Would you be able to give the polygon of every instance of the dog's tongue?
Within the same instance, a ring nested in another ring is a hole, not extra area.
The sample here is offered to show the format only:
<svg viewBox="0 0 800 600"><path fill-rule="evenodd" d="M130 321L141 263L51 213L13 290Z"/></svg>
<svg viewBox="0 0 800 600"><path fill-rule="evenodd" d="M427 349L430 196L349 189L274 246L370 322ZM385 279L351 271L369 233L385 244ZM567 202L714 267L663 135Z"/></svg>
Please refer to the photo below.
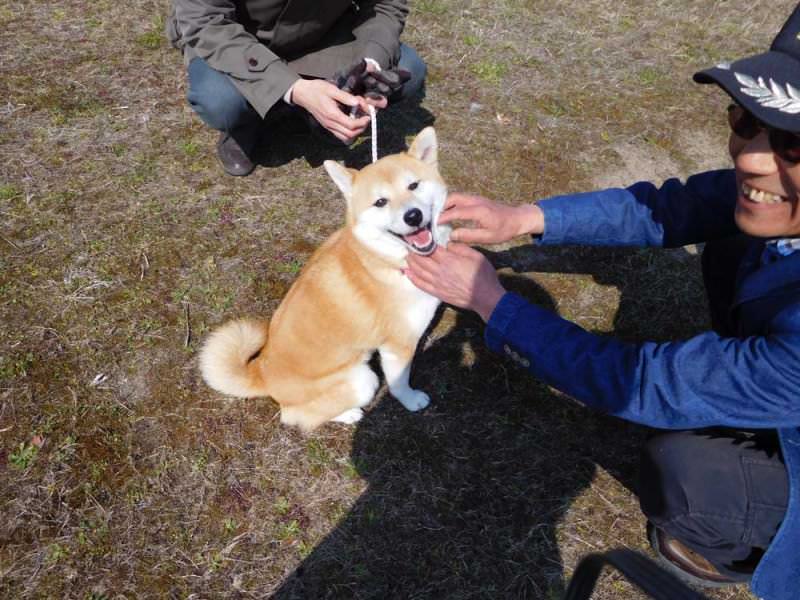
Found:
<svg viewBox="0 0 800 600"><path fill-rule="evenodd" d="M409 235L403 236L407 243L411 244L419 248L424 248L429 245L432 239L432 234L430 230L426 229L421 229Z"/></svg>

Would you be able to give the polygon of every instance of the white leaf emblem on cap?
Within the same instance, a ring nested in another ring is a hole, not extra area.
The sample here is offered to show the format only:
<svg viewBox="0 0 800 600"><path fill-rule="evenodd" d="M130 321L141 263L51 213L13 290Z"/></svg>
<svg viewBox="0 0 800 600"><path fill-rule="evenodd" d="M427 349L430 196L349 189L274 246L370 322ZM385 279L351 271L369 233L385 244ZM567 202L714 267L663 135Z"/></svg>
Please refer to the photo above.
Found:
<svg viewBox="0 0 800 600"><path fill-rule="evenodd" d="M744 86L739 90L749 96L755 98L759 105L769 108L776 108L782 112L790 114L800 113L800 92L789 83L785 83L785 88L770 78L768 86L761 77L755 79L747 75L734 72L737 81Z"/></svg>

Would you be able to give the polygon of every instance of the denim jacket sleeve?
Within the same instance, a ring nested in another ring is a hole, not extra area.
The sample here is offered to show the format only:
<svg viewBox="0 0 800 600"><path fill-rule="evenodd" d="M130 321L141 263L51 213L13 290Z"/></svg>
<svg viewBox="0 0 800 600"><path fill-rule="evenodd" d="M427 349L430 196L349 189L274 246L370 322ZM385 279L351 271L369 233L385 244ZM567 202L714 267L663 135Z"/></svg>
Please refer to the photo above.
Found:
<svg viewBox="0 0 800 600"><path fill-rule="evenodd" d="M758 428L800 426L800 403L797 392L800 386L800 333L786 332L747 338L723 338L710 331L681 342L632 344L590 333L550 312L530 304L514 293L507 293L497 305L487 325L486 342L492 350L512 356L538 378L590 406L628 420L660 428L691 428L715 425Z"/></svg>
<svg viewBox="0 0 800 600"><path fill-rule="evenodd" d="M624 189L618 188L578 194L559 196L540 201L538 205L545 214L545 230L540 239L541 244L577 244L603 246L644 246L677 247L732 235L738 231L733 219L734 208L737 196L734 170L719 170L690 176L684 184L676 179L669 179L659 188L648 182L641 182Z"/></svg>

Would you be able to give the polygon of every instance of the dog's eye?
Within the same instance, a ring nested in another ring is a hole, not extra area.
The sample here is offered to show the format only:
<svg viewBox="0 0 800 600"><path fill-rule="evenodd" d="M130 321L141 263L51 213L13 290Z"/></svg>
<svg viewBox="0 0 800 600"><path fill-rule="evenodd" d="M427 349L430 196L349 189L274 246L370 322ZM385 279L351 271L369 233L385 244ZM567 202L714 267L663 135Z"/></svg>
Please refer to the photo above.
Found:
<svg viewBox="0 0 800 600"><path fill-rule="evenodd" d="M378 207L382 207L386 205L388 203L388 199L383 197L381 197L374 202L374 206Z"/></svg>
<svg viewBox="0 0 800 600"><path fill-rule="evenodd" d="M408 185L408 189L411 191L413 191L418 188L419 183L420 182L416 181Z"/></svg>

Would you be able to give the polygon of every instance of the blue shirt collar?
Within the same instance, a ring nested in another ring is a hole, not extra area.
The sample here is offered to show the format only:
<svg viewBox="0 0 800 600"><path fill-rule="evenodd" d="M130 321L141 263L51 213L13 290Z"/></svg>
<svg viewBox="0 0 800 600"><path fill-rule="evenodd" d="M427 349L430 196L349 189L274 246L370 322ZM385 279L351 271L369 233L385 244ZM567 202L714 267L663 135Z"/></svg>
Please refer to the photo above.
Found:
<svg viewBox="0 0 800 600"><path fill-rule="evenodd" d="M795 252L800 251L800 238L784 238L782 239L775 239L767 241L765 245L764 252L762 256L762 263L774 262Z"/></svg>

